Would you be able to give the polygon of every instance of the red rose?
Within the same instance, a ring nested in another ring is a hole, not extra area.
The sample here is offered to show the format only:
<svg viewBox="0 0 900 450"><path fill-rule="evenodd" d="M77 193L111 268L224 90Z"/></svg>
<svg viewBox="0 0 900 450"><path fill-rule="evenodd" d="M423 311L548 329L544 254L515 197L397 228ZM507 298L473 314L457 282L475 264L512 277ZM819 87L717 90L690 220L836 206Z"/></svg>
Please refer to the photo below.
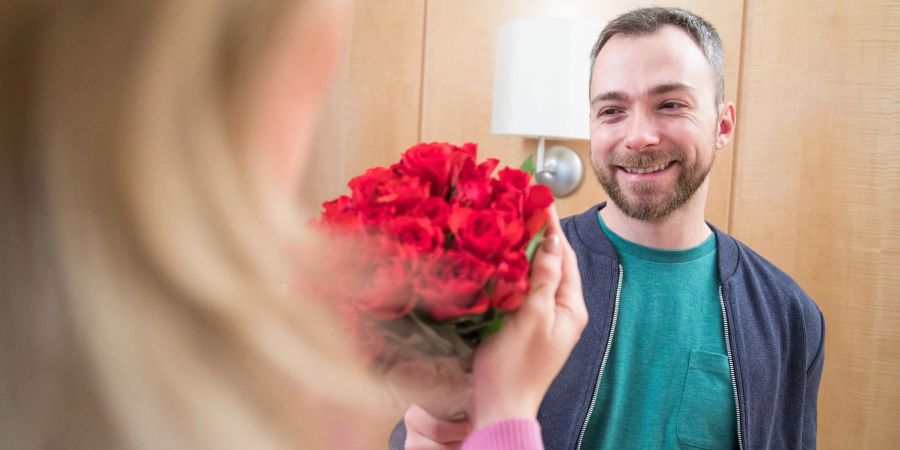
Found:
<svg viewBox="0 0 900 450"><path fill-rule="evenodd" d="M350 180L349 185L352 191L352 198L364 224L371 226L379 225L396 216L404 214L415 207L428 196L428 186L416 177L402 176L387 168L376 168L367 170L365 174Z"/></svg>
<svg viewBox="0 0 900 450"><path fill-rule="evenodd" d="M454 147L454 155L461 155L467 158L475 159L477 156L477 144L468 142L459 147Z"/></svg>
<svg viewBox="0 0 900 450"><path fill-rule="evenodd" d="M473 143L467 143L460 147L453 147L451 154L451 175L450 179L451 185L456 185L463 168L466 165L470 162L474 164L477 157L477 146Z"/></svg>
<svg viewBox="0 0 900 450"><path fill-rule="evenodd" d="M524 206L524 216L527 218L536 211L545 209L552 204L553 200L552 192L548 187L541 185L533 185L528 188L526 199Z"/></svg>
<svg viewBox="0 0 900 450"><path fill-rule="evenodd" d="M336 226L353 226L359 224L359 215L353 204L352 198L346 196L342 196L332 201L322 203L323 210L321 217L321 222L325 224Z"/></svg>
<svg viewBox="0 0 900 450"><path fill-rule="evenodd" d="M500 162L497 159L489 158L478 165L474 159L467 159L463 161L459 168L458 180L460 182L474 179L482 181L486 181L490 182L492 172Z"/></svg>
<svg viewBox="0 0 900 450"><path fill-rule="evenodd" d="M499 186L499 190L503 191L524 192L529 187L530 179L530 175L523 171L509 168L505 168L498 173L498 179L494 182Z"/></svg>
<svg viewBox="0 0 900 450"><path fill-rule="evenodd" d="M447 251L432 257L426 264L415 283L415 292L422 298L422 306L427 313L437 320L451 319L467 315L484 313L489 306L489 300L480 293L494 271L494 266L484 262L464 252L454 251Z"/></svg>
<svg viewBox="0 0 900 450"><path fill-rule="evenodd" d="M471 158L463 161L459 168L459 172L457 177L453 199L455 203L476 208L485 208L490 203L493 189L491 179L491 174L496 166L499 162L495 159L489 159L480 164L476 164L475 159Z"/></svg>
<svg viewBox="0 0 900 450"><path fill-rule="evenodd" d="M351 188L353 201L359 206L364 205L377 200L381 195L378 191L379 187L389 181L398 177L394 171L388 168L382 167L375 167L369 169L363 174L353 178L348 182L348 186Z"/></svg>
<svg viewBox="0 0 900 450"><path fill-rule="evenodd" d="M552 192L546 186L540 185L534 185L529 187L524 204L524 217L526 221L526 227L528 235L532 236L538 232L546 223L549 218L546 209L553 201Z"/></svg>
<svg viewBox="0 0 900 450"><path fill-rule="evenodd" d="M411 147L404 153L398 166L399 171L404 174L417 177L430 185L430 192L432 196L444 197L449 189L450 185L452 146L444 143L421 143Z"/></svg>
<svg viewBox="0 0 900 450"><path fill-rule="evenodd" d="M472 178L465 180L461 179L456 187L453 201L461 205L478 209L485 208L489 205L492 195L492 187L489 179Z"/></svg>
<svg viewBox="0 0 900 450"><path fill-rule="evenodd" d="M393 236L399 243L412 248L420 253L426 253L442 246L444 237L441 229L435 227L427 217L416 217L402 216L393 219L385 224L385 229L389 235Z"/></svg>
<svg viewBox="0 0 900 450"><path fill-rule="evenodd" d="M358 242L353 249L353 253L345 255L342 261L346 263L343 267L336 268L336 276L327 280L331 290L335 292L336 300L378 320L391 320L408 314L414 308L416 299L413 294L409 275L415 271L416 255L408 249L383 237Z"/></svg>
<svg viewBox="0 0 900 450"><path fill-rule="evenodd" d="M451 212L449 204L441 198L430 197L420 204L416 214L429 218L434 226L441 229L447 226L448 220Z"/></svg>
<svg viewBox="0 0 900 450"><path fill-rule="evenodd" d="M490 179L493 172L498 165L500 161L494 158L488 158L483 162L477 165L475 173L479 177L485 179Z"/></svg>
<svg viewBox="0 0 900 450"><path fill-rule="evenodd" d="M515 192L501 192L496 194L490 207L492 210L504 212L514 217L518 218L522 218L524 197L521 193Z"/></svg>
<svg viewBox="0 0 900 450"><path fill-rule="evenodd" d="M529 263L522 251L507 253L498 265L494 278L494 285L490 297L492 306L501 310L510 311L518 309L526 297L529 285L528 278Z"/></svg>
<svg viewBox="0 0 900 450"><path fill-rule="evenodd" d="M520 243L524 235L524 225L521 220L501 212L490 210L475 210L459 206L453 208L448 225L455 236L458 247L485 261L492 261L512 247Z"/></svg>

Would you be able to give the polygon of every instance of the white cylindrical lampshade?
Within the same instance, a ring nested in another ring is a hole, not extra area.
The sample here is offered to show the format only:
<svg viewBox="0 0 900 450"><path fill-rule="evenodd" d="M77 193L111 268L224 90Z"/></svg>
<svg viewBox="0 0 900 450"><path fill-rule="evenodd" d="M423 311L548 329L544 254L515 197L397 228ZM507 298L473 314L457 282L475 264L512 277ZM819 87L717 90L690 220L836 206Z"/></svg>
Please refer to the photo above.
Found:
<svg viewBox="0 0 900 450"><path fill-rule="evenodd" d="M600 21L577 19L544 17L519 19L504 24L498 32L493 97L492 134L587 140L589 136L589 86L590 51L603 25Z"/></svg>

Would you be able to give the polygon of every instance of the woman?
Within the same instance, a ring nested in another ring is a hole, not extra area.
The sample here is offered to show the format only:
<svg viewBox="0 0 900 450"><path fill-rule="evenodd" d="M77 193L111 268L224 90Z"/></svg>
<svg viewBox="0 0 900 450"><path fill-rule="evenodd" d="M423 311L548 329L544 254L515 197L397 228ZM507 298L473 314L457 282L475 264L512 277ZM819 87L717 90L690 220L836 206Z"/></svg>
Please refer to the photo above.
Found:
<svg viewBox="0 0 900 450"><path fill-rule="evenodd" d="M47 1L0 5L0 225L0 343L0 448L382 448L391 418L379 416L378 389L321 314L286 297L283 286L292 266L282 250L297 239L299 213L291 197L308 151L316 115L334 71L347 28L348 4L332 1L221 0L69 1ZM570 253L557 228L535 271L536 289L524 311L478 353L474 415L479 426L519 416L531 417L555 372L523 378L525 354L520 342L530 340L562 364L585 321L576 279L561 282L561 269L572 275ZM513 370L529 400L521 402L500 382Z"/></svg>

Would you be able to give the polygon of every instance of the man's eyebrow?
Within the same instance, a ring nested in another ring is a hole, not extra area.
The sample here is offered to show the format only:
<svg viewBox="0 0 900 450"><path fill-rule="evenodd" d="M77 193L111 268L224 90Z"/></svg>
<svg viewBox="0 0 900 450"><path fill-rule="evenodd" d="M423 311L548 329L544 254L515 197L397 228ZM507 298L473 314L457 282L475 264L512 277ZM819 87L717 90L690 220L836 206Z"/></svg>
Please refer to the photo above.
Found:
<svg viewBox="0 0 900 450"><path fill-rule="evenodd" d="M595 96L591 101L591 105L595 104L602 101L625 101L628 97L625 93L618 91L610 91L608 92L602 93Z"/></svg>
<svg viewBox="0 0 900 450"><path fill-rule="evenodd" d="M647 93L651 96L655 96L677 91L685 91L693 96L695 89L692 87L684 83L677 82L658 85L650 89ZM628 95L620 91L610 91L596 95L591 101L591 105L604 101L625 101L628 99Z"/></svg>
<svg viewBox="0 0 900 450"><path fill-rule="evenodd" d="M649 93L651 96L655 96L664 94L675 91L686 91L692 95L695 91L693 87L683 83L668 83L664 84L658 85L650 89Z"/></svg>

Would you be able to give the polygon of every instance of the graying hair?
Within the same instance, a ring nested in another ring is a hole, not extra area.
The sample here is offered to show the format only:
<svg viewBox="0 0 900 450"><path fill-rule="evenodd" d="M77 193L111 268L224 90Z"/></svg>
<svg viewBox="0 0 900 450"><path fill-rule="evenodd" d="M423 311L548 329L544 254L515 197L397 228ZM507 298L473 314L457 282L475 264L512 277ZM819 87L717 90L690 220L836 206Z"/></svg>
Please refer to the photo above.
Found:
<svg viewBox="0 0 900 450"><path fill-rule="evenodd" d="M721 38L713 26L702 18L691 12L680 8L670 7L652 7L633 10L617 17L607 24L601 32L591 51L591 75L599 52L612 37L617 34L633 37L654 33L663 25L671 25L681 28L690 34L699 46L712 68L716 84L715 100L717 106L724 104L724 52Z"/></svg>

